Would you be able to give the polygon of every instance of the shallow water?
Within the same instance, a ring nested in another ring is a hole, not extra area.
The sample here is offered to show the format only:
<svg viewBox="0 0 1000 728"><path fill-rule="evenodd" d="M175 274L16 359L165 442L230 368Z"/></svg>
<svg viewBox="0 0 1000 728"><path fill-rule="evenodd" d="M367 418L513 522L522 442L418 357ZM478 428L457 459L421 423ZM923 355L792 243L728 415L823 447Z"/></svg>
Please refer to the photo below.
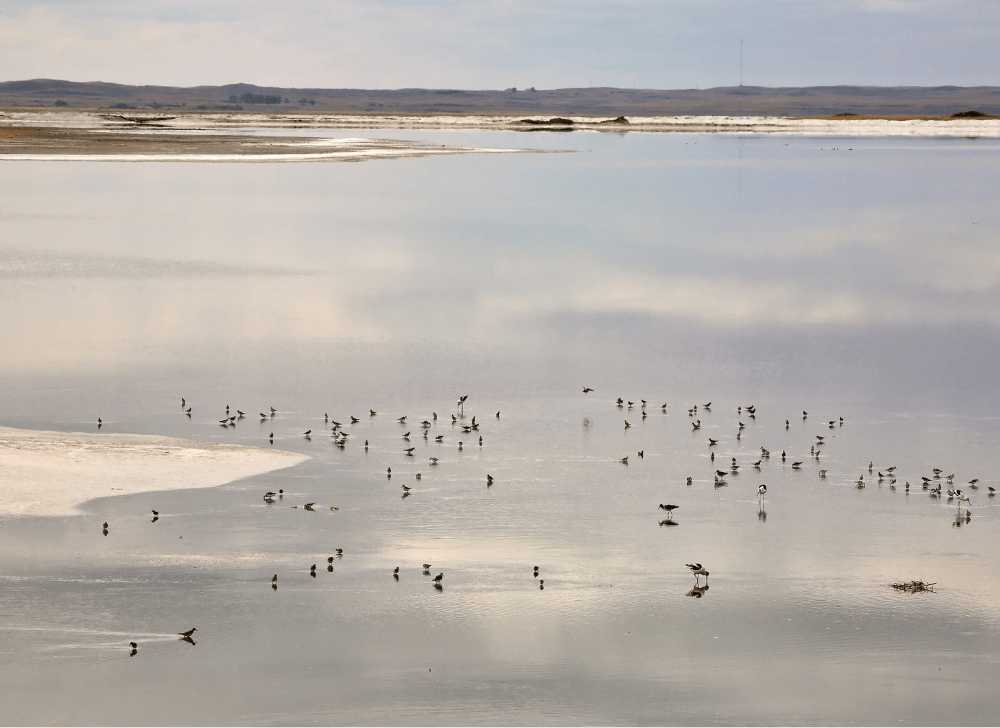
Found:
<svg viewBox="0 0 1000 728"><path fill-rule="evenodd" d="M3 680L7 688L5 723L638 724L991 724L1000 706L999 507L987 496L997 452L998 150L997 141L397 131L370 134L454 145L568 150L561 154L429 158L322 165L4 163L0 186L1 424L46 429L137 432L270 446L312 455L302 466L216 488L97 499L79 517L0 520ZM971 506L931 498L920 482L935 466L973 497ZM481 430L465 434L450 419L462 394ZM888 584L915 579L936 582L935 593L904 595ZM352 432L343 451L331 445L324 412ZM698 597L685 562L709 568L709 589ZM711 473L735 457L742 468L717 489ZM226 405L250 413L232 429L218 426ZM670 526L657 503L680 504ZM260 496L280 487L286 496L270 506ZM876 473L896 465L895 489ZM425 442L418 422L438 412ZM420 570L445 574L440 592ZM809 455L818 434L824 436L819 463ZM175 638L196 625L195 646ZM756 473L761 446L772 452Z"/></svg>

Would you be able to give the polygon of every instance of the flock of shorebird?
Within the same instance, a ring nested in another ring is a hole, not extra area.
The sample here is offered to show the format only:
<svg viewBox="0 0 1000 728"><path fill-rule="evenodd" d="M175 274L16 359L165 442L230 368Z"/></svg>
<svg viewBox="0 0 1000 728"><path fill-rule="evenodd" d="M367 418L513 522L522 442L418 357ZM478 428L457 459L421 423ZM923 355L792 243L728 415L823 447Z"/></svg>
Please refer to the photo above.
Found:
<svg viewBox="0 0 1000 728"><path fill-rule="evenodd" d="M468 434L482 447L483 441L475 415L467 425L464 419L464 407L469 395L463 395L456 402L458 414L451 414L451 424L461 427L463 434ZM934 499L942 497L943 483L952 486L955 474L943 475L942 469L934 468L931 476L921 476L922 487ZM685 565L695 577L695 586L687 596L701 597L708 589L709 571L698 562ZM324 425L329 426L333 445L345 449L350 432L324 412ZM733 455L727 469L715 469L713 475L714 488L728 486L727 476L737 476L742 466ZM647 419L647 402L641 398L638 402L617 398L614 406L631 413L638 406L637 416ZM712 402L687 408L693 433L702 428L699 412L711 413ZM890 490L896 491L896 465L877 470L877 483L888 481ZM226 405L226 417L218 421L221 427L235 427L237 422L246 417L246 413L237 409L234 416ZM946 492L949 503L957 499L960 512L963 503L971 504L971 498L960 489L948 488ZM666 512L666 518L659 525L677 525L672 515L681 505L661 502L657 508ZM816 441L810 448L810 458L818 463L828 435L816 435ZM417 424L425 441L429 440L430 428L438 421L438 413L432 412L431 419L423 419ZM748 466L758 472L771 456L769 449L761 446L759 458ZM756 406L737 406L737 416L756 420ZM269 505L284 498L283 490L265 492L263 499ZM762 482L756 489L761 515L768 486ZM327 570L333 572L333 560L343 558L343 549L337 548L334 555L327 558ZM823 422L828 429L844 427L844 417ZM718 439L709 437L710 461L714 464ZM430 580L434 588L441 591L444 575L442 571ZM260 412L261 422L269 421L279 413L271 406L269 413ZM192 408L183 397L180 408L185 416L192 417ZM735 438L739 442L747 425L738 419ZM867 487L864 473L853 483L858 490ZM413 486L402 484L402 498L408 498L414 490ZM402 447L403 457L414 457L415 447ZM534 565L533 573L540 589L544 589L544 580L538 579L539 567ZM180 634L182 640L195 644L192 639L193 629ZM874 462L868 462L869 483L875 478ZM404 415L395 420L403 427L408 427L408 416ZM975 478L967 483L972 490L978 490L979 479ZM792 461L791 468L800 471L805 461ZM401 438L408 444L413 430L408 428ZM274 574L271 580L272 590L278 589L278 575ZM486 488L494 484L493 475L486 473ZM430 576L431 564L423 564L423 576ZM391 575L394 580L399 581L400 567L395 567ZM304 510L315 510L316 502L302 504ZM439 458L429 457L429 466L438 466ZM826 479L828 470L818 469L819 478ZM308 429L301 434L310 440L314 430ZM788 455L783 449L781 453L781 463L787 463ZM137 643L130 642L131 655L136 655ZM444 435L436 435L433 440L440 445L444 439ZM360 418L351 415L349 420L352 425L360 422ZM379 413L371 408L367 416L374 419ZM315 579L317 565L310 566L310 575ZM997 491L990 485L987 496L994 497ZM809 412L802 410L802 422L808 421ZM583 387L584 396L594 391L593 387ZM685 485L692 486L695 478L687 476ZM108 523L103 522L103 535L108 536ZM625 418L624 427L627 431L633 425ZM386 472L387 478L392 479L392 469L390 465ZM660 405L661 412L667 414L667 403ZM905 481L904 489L908 494L912 485ZM158 512L153 509L153 522L158 521ZM972 512L966 511L965 522L969 522ZM646 457L643 449L636 453L639 458ZM785 430L791 429L790 421L785 419ZM464 441L458 441L458 450L464 449ZM268 439L273 445L274 433L270 432ZM628 466L627 456L618 461ZM336 505L330 505L330 511L340 510ZM364 446L366 453L370 446L366 439ZM420 481L422 476L416 472L415 480ZM705 585L700 584L700 577L705 577ZM98 428L102 427L102 419L98 418ZM499 410L494 417L500 418Z"/></svg>

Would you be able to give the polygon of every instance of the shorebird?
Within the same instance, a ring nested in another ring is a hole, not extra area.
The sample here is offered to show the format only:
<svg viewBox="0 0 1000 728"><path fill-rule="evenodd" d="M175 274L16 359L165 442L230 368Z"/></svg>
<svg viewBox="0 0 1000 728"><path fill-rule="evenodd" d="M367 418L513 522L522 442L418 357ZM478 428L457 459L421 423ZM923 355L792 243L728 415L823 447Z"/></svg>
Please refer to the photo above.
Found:
<svg viewBox="0 0 1000 728"><path fill-rule="evenodd" d="M763 499L766 494L767 490L766 484L762 484L758 486L757 492L760 499Z"/></svg>
<svg viewBox="0 0 1000 728"><path fill-rule="evenodd" d="M827 471L826 469L821 469L823 470L819 470L819 477L824 478L826 477Z"/></svg>
<svg viewBox="0 0 1000 728"><path fill-rule="evenodd" d="M192 635L196 630L196 628L192 628L191 630L184 632L180 633L176 633L178 634L182 637L186 638L190 638Z"/></svg>
<svg viewBox="0 0 1000 728"><path fill-rule="evenodd" d="M628 458L627 456L623 458L618 461L623 464L628 465Z"/></svg>
<svg viewBox="0 0 1000 728"><path fill-rule="evenodd" d="M702 405L703 409L710 409L712 403L710 401L709 403Z"/></svg>
<svg viewBox="0 0 1000 728"><path fill-rule="evenodd" d="M308 510L312 511L315 504L315 502L311 502L306 504L302 507L306 510Z"/></svg>
<svg viewBox="0 0 1000 728"><path fill-rule="evenodd" d="M412 456L413 450L416 448L412 447L409 447L411 448L405 448L404 451L405 452L407 456Z"/></svg>
<svg viewBox="0 0 1000 728"><path fill-rule="evenodd" d="M644 458L644 450L641 450L637 452L638 457L640 458Z"/></svg>
<svg viewBox="0 0 1000 728"><path fill-rule="evenodd" d="M434 457L429 458L431 465L437 465L438 463L438 458Z"/></svg>
<svg viewBox="0 0 1000 728"><path fill-rule="evenodd" d="M351 423L354 424L359 422L359 419L353 416L349 416L350 418Z"/></svg>
<svg viewBox="0 0 1000 728"><path fill-rule="evenodd" d="M311 433L311 429L303 433L303 435L308 437Z"/></svg>
<svg viewBox="0 0 1000 728"><path fill-rule="evenodd" d="M487 485L488 487L492 485L493 481L494 480L492 476L488 474L487 477Z"/></svg>
<svg viewBox="0 0 1000 728"><path fill-rule="evenodd" d="M369 416L372 417L376 416L377 414L377 412L373 410L370 410L370 412Z"/></svg>
<svg viewBox="0 0 1000 728"><path fill-rule="evenodd" d="M709 443L710 447L718 444L718 441L714 439L709 438Z"/></svg>
<svg viewBox="0 0 1000 728"><path fill-rule="evenodd" d="M691 423L694 431L700 429L701 425L700 423L700 419L693 423Z"/></svg>
<svg viewBox="0 0 1000 728"><path fill-rule="evenodd" d="M428 564L426 563L422 565L425 571L430 569L432 565L433 564Z"/></svg>
<svg viewBox="0 0 1000 728"><path fill-rule="evenodd" d="M624 429L628 429L631 427L630 422L629 424L627 420L625 420L624 425Z"/></svg>
<svg viewBox="0 0 1000 728"><path fill-rule="evenodd" d="M691 477L687 477L686 480L686 485L690 486L693 482L693 478Z"/></svg>
<svg viewBox="0 0 1000 728"><path fill-rule="evenodd" d="M442 581L443 577L443 573L440 573L434 577L433 580L434 582L439 583Z"/></svg>
<svg viewBox="0 0 1000 728"><path fill-rule="evenodd" d="M398 579L399 568L398 566L394 568L393 572L393 576L396 576Z"/></svg>
<svg viewBox="0 0 1000 728"><path fill-rule="evenodd" d="M792 467L794 469L800 469L802 464L802 460L798 462L793 462Z"/></svg>
<svg viewBox="0 0 1000 728"><path fill-rule="evenodd" d="M276 408L270 407L270 412L272 415L276 413L278 411L275 409Z"/></svg>
<svg viewBox="0 0 1000 728"><path fill-rule="evenodd" d="M401 423L405 423L407 416L403 416L399 418L396 420Z"/></svg>
<svg viewBox="0 0 1000 728"><path fill-rule="evenodd" d="M587 387L583 387L583 392L584 394L588 394L590 392L595 391L591 388Z"/></svg>
<svg viewBox="0 0 1000 728"><path fill-rule="evenodd" d="M961 504L961 502L968 502L971 506L971 502L968 496L960 490L955 490L954 495L956 497L959 499L959 507Z"/></svg>
<svg viewBox="0 0 1000 728"><path fill-rule="evenodd" d="M182 404L182 408L186 405L186 401L185 398L182 397L181 400Z"/></svg>
<svg viewBox="0 0 1000 728"><path fill-rule="evenodd" d="M672 516L672 512L680 506L673 504L661 504L657 507L667 512L668 516Z"/></svg>
<svg viewBox="0 0 1000 728"><path fill-rule="evenodd" d="M154 510L152 510L152 514L155 516L158 516L158 511Z"/></svg>
<svg viewBox="0 0 1000 728"><path fill-rule="evenodd" d="M706 582L709 575L709 572L703 568L702 564L698 563L693 564L686 564L686 565L696 577L696 583L700 576L706 576Z"/></svg>
<svg viewBox="0 0 1000 728"><path fill-rule="evenodd" d="M343 549L341 548L337 548L336 547L335 552L338 557L343 555Z"/></svg>

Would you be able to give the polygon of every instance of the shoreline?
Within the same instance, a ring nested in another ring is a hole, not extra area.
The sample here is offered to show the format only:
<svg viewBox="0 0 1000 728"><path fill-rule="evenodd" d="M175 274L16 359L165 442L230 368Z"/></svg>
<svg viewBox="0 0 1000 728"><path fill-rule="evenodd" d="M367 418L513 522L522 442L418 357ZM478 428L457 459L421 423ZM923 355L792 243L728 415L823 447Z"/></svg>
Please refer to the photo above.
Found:
<svg viewBox="0 0 1000 728"><path fill-rule="evenodd" d="M218 127L209 130L142 126L139 122L125 127L99 126L100 120L76 119L73 126L43 126L39 118L16 119L15 124L3 125L11 119L0 112L0 161L104 161L247 162L306 162L333 161L350 162L381 159L478 153L496 154L535 151L515 149L445 146L410 140L233 135ZM78 126L90 121L94 126Z"/></svg>
<svg viewBox="0 0 1000 728"><path fill-rule="evenodd" d="M0 427L0 516L59 516L82 515L81 505L96 498L156 491L214 487L252 476L290 467L310 459L305 455L284 451L149 435L74 433L28 430Z"/></svg>
<svg viewBox="0 0 1000 728"><path fill-rule="evenodd" d="M366 132L409 131L493 131L522 133L612 133L711 134L814 137L891 137L1000 138L1000 118L861 115L791 117L785 116L496 116L459 114L363 115L227 112L192 112L155 116L147 113L111 114L100 111L4 111L0 111L0 161L182 162L225 163L353 162L380 159L466 154L544 153L563 150L548 149L447 146L411 139L360 138ZM331 132L358 133L352 138L322 136Z"/></svg>

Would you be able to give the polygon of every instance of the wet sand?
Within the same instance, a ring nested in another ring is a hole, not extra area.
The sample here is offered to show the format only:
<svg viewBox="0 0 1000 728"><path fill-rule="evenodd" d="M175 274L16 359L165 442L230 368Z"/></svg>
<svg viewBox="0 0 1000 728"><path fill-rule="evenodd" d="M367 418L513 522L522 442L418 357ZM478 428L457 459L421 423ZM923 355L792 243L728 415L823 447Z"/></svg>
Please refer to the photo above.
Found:
<svg viewBox="0 0 1000 728"><path fill-rule="evenodd" d="M377 158L392 158L473 153L501 153L527 150L451 147L408 140L302 138L235 135L217 131L207 134L175 129L133 131L137 126L130 126L125 130L118 128L73 128L69 126L40 127L19 126L0 130L0 159L11 161L45 160L50 161L169 161L226 162L358 161ZM95 118L95 125L102 122Z"/></svg>
<svg viewBox="0 0 1000 728"><path fill-rule="evenodd" d="M147 435L67 433L0 428L0 515L62 516L80 514L79 505L94 498L151 491L213 487L251 476L287 468L309 459L304 455L289 452Z"/></svg>

